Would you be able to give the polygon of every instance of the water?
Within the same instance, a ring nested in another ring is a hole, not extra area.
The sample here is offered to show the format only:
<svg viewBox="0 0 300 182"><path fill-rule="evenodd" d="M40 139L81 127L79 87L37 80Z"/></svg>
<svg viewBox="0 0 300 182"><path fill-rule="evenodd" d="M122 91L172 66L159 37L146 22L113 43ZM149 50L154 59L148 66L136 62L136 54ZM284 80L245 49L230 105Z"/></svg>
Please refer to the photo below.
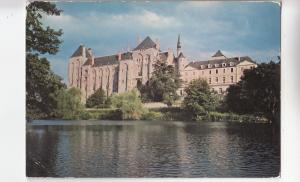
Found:
<svg viewBox="0 0 300 182"><path fill-rule="evenodd" d="M248 124L217 122L209 123L150 121L34 121L27 124L27 160L26 164L27 176L76 177L273 177L279 175L280 167L280 149L279 140L273 136L270 124Z"/></svg>

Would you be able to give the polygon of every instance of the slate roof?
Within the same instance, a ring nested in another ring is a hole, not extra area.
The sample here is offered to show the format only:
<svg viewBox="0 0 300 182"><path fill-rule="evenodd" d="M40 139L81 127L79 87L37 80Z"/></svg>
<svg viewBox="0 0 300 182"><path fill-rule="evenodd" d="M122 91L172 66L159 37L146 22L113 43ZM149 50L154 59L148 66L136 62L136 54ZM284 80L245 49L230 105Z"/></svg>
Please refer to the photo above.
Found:
<svg viewBox="0 0 300 182"><path fill-rule="evenodd" d="M83 50L84 46L82 45L80 45L77 49L72 55L71 57L75 57L82 56L83 52ZM87 51L86 50L86 52L87 52Z"/></svg>
<svg viewBox="0 0 300 182"><path fill-rule="evenodd" d="M182 58L180 57L184 58L185 58L185 57L181 51L178 57L178 58Z"/></svg>
<svg viewBox="0 0 300 182"><path fill-rule="evenodd" d="M156 44L148 35L135 49L132 50L137 50L146 49L153 48L157 45Z"/></svg>
<svg viewBox="0 0 300 182"><path fill-rule="evenodd" d="M204 67L203 69L208 68L208 64L210 64L213 66L210 68L215 68L215 64L219 64L219 66L220 68L222 63L226 63L226 66L229 66L229 63L232 62L233 62L235 66L236 65L245 60L249 61L256 64L257 63L253 61L250 57L246 56L242 57L240 57L240 61L238 57L229 58L223 59L214 60L202 61L191 62L186 66L190 66L198 69L201 69L201 65L205 66Z"/></svg>
<svg viewBox="0 0 300 182"><path fill-rule="evenodd" d="M224 54L219 50L211 57L217 57L224 56Z"/></svg>
<svg viewBox="0 0 300 182"><path fill-rule="evenodd" d="M96 57L94 60L94 66L95 66L112 65L117 64L119 63L118 56L117 54L113 55L112 55L100 57ZM132 58L132 53L130 52L126 52L121 54L121 60L133 59ZM88 65L91 64L91 60L89 58L84 64L84 65Z"/></svg>

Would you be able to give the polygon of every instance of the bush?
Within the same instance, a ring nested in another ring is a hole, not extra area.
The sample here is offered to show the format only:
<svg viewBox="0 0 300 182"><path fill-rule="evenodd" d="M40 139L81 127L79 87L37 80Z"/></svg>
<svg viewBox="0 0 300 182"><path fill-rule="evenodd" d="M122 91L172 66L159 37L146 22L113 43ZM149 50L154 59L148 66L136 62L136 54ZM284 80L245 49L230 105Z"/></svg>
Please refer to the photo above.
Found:
<svg viewBox="0 0 300 182"><path fill-rule="evenodd" d="M147 112L147 111L143 106L141 101L139 92L135 89L134 90L123 93L112 95L111 99L112 107L118 109L119 109L122 114L122 119L131 119L136 120L141 118L143 113Z"/></svg>
<svg viewBox="0 0 300 182"><path fill-rule="evenodd" d="M163 116L164 115L160 112L150 111L148 112L147 112L143 114L142 113L142 118L140 119L145 120L162 120Z"/></svg>

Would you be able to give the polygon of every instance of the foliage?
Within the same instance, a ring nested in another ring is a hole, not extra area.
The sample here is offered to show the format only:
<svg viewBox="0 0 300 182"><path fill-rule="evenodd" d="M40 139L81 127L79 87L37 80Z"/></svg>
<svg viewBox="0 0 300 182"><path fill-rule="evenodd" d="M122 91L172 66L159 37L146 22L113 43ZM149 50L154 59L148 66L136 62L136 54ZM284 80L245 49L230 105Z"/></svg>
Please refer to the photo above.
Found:
<svg viewBox="0 0 300 182"><path fill-rule="evenodd" d="M220 121L235 122L239 122L256 123L266 123L267 121L265 118L259 117L252 115L241 115L233 113L229 113L213 112L209 112L205 115L197 116L196 119L198 121L214 121L212 122Z"/></svg>
<svg viewBox="0 0 300 182"><path fill-rule="evenodd" d="M219 98L215 92L210 90L210 88L206 80L199 78L201 79L197 79L190 82L189 86L185 88L186 96L183 102L183 106L186 110L192 114L192 117L196 117L200 115L204 115L210 111L214 111L219 104Z"/></svg>
<svg viewBox="0 0 300 182"><path fill-rule="evenodd" d="M162 120L163 116L163 113L155 111L151 111L144 113L142 116L141 120Z"/></svg>
<svg viewBox="0 0 300 182"><path fill-rule="evenodd" d="M89 97L86 102L86 107L91 108L95 107L98 108L104 108L106 105L106 98L107 98L105 93L103 89L99 88L96 92Z"/></svg>
<svg viewBox="0 0 300 182"><path fill-rule="evenodd" d="M181 81L173 65L167 65L167 63L165 62L157 62L154 66L154 71L151 78L149 80L146 85L143 85L140 89L143 101L154 101L159 102L163 101L165 103L169 105L172 105L179 97L177 93L176 92L181 85Z"/></svg>
<svg viewBox="0 0 300 182"><path fill-rule="evenodd" d="M262 63L256 68L249 70L245 70L244 75L241 80L237 85L233 85L229 87L228 92L226 99L226 103L229 110L235 112L243 114L249 113L250 114L262 114L271 121L279 124L280 116L280 63L275 63L271 61L270 63Z"/></svg>
<svg viewBox="0 0 300 182"><path fill-rule="evenodd" d="M58 15L61 11L56 8L55 5L48 2L32 2L26 7L27 11L26 24L26 108L27 118L33 119L38 118L48 118L54 116L54 111L57 106L56 97L55 93L66 86L61 82L61 78L53 73L50 69L50 64L46 58L40 58L38 54L53 54L57 53L59 44L61 43L58 37L62 34L62 30L56 31L48 27L44 28L41 22L42 15Z"/></svg>
<svg viewBox="0 0 300 182"><path fill-rule="evenodd" d="M89 109L85 111L89 113L89 119L97 119L104 120L102 119L113 120L121 120L122 118L122 113L120 109L112 108L103 108L99 109Z"/></svg>
<svg viewBox="0 0 300 182"><path fill-rule="evenodd" d="M123 93L112 95L111 100L113 109L114 108L119 108L122 113L122 119L140 119L143 113L146 112L146 109L144 109L141 101L139 92L138 91L134 89L134 90Z"/></svg>
<svg viewBox="0 0 300 182"><path fill-rule="evenodd" d="M57 112L57 117L65 119L85 119L88 117L86 113L82 113L84 108L81 102L81 94L79 89L75 88L71 88L69 89L62 89L58 91L57 98L57 107L56 114Z"/></svg>

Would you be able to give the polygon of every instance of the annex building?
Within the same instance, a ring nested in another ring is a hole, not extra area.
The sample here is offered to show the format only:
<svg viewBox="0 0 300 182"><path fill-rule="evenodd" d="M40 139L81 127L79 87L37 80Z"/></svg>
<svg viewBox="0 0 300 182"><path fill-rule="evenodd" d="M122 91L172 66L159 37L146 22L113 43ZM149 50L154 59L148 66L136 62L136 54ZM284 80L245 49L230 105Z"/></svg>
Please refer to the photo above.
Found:
<svg viewBox="0 0 300 182"><path fill-rule="evenodd" d="M139 42L137 46L133 49L125 52L119 52L113 55L99 57L95 57L91 48L87 48L83 45L80 45L70 58L68 65L68 87L76 87L80 89L82 94L82 99L85 100L98 89L101 88L109 95L113 93L121 93L138 87L139 84L146 84L151 77L152 73L154 70L154 64L158 61L163 61L170 65L173 65L178 72L183 82L182 86L178 91L179 95L184 95L184 89L192 79L202 78L206 79L212 89L216 91L220 94L225 94L228 87L232 84L236 84L240 79L245 69L250 69L258 65L248 56L240 57L226 57L219 49L210 59L203 61L192 61L188 60L182 51L181 48L180 36L178 36L177 45L177 49L175 53L170 48L166 51L161 51L160 44L158 40L154 42L148 35L143 41Z"/></svg>

